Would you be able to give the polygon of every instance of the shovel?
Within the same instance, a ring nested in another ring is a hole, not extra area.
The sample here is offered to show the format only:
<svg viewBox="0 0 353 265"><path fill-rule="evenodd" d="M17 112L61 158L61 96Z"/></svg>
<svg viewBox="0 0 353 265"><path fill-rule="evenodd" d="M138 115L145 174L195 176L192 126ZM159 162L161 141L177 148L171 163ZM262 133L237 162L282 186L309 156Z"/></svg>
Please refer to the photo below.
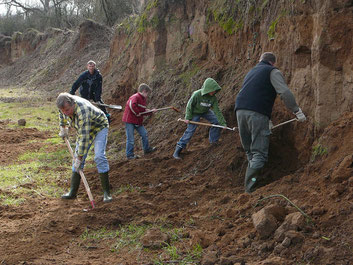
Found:
<svg viewBox="0 0 353 265"><path fill-rule="evenodd" d="M92 102L94 105L107 107L112 109L121 110L122 110L122 106L120 105L111 105L105 104L94 102Z"/></svg>
<svg viewBox="0 0 353 265"><path fill-rule="evenodd" d="M87 193L91 203L92 209L95 208L94 200L92 195L87 181L82 170L80 168L79 173L80 175L85 187ZM65 141L71 155L74 160L74 157L75 159L74 154L68 139L69 138L65 137Z"/></svg>
<svg viewBox="0 0 353 265"><path fill-rule="evenodd" d="M155 109L155 111L159 111L164 110L171 109L177 112L180 112L180 110L172 106L168 106L170 107L166 107ZM149 111L141 112L140 115L150 113L154 111L150 110Z"/></svg>
<svg viewBox="0 0 353 265"><path fill-rule="evenodd" d="M236 127L231 128L229 127L218 125L207 123L193 121L189 121L189 123L198 125L202 125L211 127L215 127L223 129L232 130L230 131L234 131L238 128ZM178 121L186 122L185 121L187 120L181 119L179 117Z"/></svg>
<svg viewBox="0 0 353 265"><path fill-rule="evenodd" d="M271 127L270 130L271 130L278 127L291 122L296 121L297 121L297 118L293 118L293 119L286 121Z"/></svg>

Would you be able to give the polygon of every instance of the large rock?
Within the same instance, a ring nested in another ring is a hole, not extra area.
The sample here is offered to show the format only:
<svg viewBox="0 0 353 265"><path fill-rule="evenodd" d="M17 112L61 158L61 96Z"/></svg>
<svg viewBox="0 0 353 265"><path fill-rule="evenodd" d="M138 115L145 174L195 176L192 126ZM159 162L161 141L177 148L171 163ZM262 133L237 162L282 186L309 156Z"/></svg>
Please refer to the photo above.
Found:
<svg viewBox="0 0 353 265"><path fill-rule="evenodd" d="M158 249L163 247L166 246L169 240L169 237L158 229L154 228L147 231L146 233L140 240L143 246L143 247L150 248Z"/></svg>
<svg viewBox="0 0 353 265"><path fill-rule="evenodd" d="M274 238L277 242L281 242L285 239L285 235L287 231L291 230L296 231L302 230L305 227L306 223L304 216L301 213L297 212L293 212L295 213L288 214L285 219L284 221L276 231L275 230Z"/></svg>
<svg viewBox="0 0 353 265"><path fill-rule="evenodd" d="M279 221L282 221L285 215L285 210L283 207L276 205L269 205L258 212L252 215L252 220L254 225L256 229L259 234L260 238L264 239L268 237L277 229Z"/></svg>

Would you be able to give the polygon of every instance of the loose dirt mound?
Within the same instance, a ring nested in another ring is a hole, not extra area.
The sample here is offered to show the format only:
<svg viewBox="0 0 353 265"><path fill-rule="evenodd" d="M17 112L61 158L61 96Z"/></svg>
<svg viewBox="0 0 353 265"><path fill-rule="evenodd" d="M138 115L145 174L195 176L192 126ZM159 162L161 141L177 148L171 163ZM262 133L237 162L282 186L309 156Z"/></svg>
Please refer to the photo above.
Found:
<svg viewBox="0 0 353 265"><path fill-rule="evenodd" d="M117 254L110 251L115 240L101 240L82 241L79 236L87 229L98 229L102 228L117 229L120 225L133 224L168 224L174 227L183 227L185 231L183 243L192 246L195 242L200 243L203 249L203 264L293 264L313 262L313 264L351 264L352 260L352 229L353 208L352 203L353 185L352 146L353 114L348 114L327 128L320 138L320 145L327 147L327 153L323 153L304 166L297 162L291 147L279 147L281 143L270 146L275 149L282 148L281 154L289 153L283 158L271 157L272 162L267 171L268 184L251 195L243 194L243 178L246 162L237 135L232 132L225 132L222 136L222 144L212 149L207 142L207 130L199 127L190 147L183 155L184 160L178 161L171 158L174 144L185 128L182 124L175 132L171 132L171 137L155 144L159 148L157 152L133 161L111 161L111 184L115 192L122 187L130 187L130 191L119 193L110 204L102 204L100 183L94 170L88 170L87 177L97 205L95 209L87 212L82 210L89 207L89 202L81 184L78 199L73 201L63 201L59 199L29 198L26 204L19 207L1 207L0 244L2 264L151 264L152 254L158 252L152 249L148 252L138 250L130 251L126 249ZM281 198L265 200L260 205L255 206L258 199L273 194L283 194L290 199L313 219L313 224L307 224L297 231L289 233L291 241L281 242L272 234L266 239L261 239L252 222L251 215L266 205L274 204L284 208L287 215L298 210ZM18 138L44 137L33 130L17 130L10 136L6 136L7 141L16 142ZM9 131L2 129L2 133L8 135ZM274 135L272 139L273 144L278 136Z"/></svg>

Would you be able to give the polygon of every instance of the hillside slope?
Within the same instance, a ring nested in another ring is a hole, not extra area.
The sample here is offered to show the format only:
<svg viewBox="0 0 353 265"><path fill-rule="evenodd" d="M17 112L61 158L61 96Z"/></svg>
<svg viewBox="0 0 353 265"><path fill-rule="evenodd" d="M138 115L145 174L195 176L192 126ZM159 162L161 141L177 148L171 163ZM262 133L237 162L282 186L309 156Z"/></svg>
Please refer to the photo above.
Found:
<svg viewBox="0 0 353 265"><path fill-rule="evenodd" d="M112 238L107 241L91 240L89 244L83 244L80 236L87 230L112 229L131 224L150 227L146 236L163 238L156 228L176 227L181 230L179 249L185 252L198 244L203 248L200 264L352 264L353 244L353 113L352 51L353 7L352 1L251 1L195 1L187 0L152 1L140 17L130 19L111 30L90 21L85 22L76 32L54 30L45 34L29 48L24 37L17 42L12 40L10 49L23 52L10 53L6 50L8 65L3 65L0 71L2 86L21 86L46 91L43 95L44 100L53 100L59 91L67 91L90 58L96 61L104 76L104 98L107 103L123 104L141 82L146 82L154 89L149 105L155 107L174 106L183 110L191 93L200 87L206 77L214 77L223 88L217 96L229 127L237 126L233 110L235 97L248 70L255 65L262 51L272 51L278 55L278 67L282 70L300 105L309 118L307 123L291 123L274 130L271 138L270 157L265 169L263 186L251 195L245 194L243 187L246 160L237 132L223 131L220 146L209 147L207 127L199 127L181 161L174 160L171 156L177 141L185 129L185 124L176 121L183 116L172 111L161 112L146 120L146 127L152 144L158 148L157 152L133 161L124 160L124 132L120 113L112 111L113 121L110 132L117 137L109 142L108 156L112 169L110 175L112 188L115 195L113 203L105 205L98 200L95 211L82 212L88 201L81 186L78 201L68 202L55 199L28 198L28 203L20 207L0 207L1 218L0 235L0 261L5 264L156 264L153 259L167 265L173 262L172 256L162 256L159 248L150 247L112 253L111 246L117 243ZM293 118L278 98L272 122L277 123ZM100 185L94 169L89 169L86 174L94 197L100 198ZM280 197L258 200L277 194L285 195L312 219L306 220L291 203ZM11 150L15 143L4 137L1 143L2 149ZM265 226L255 229L256 219L265 222ZM1 160L5 165L10 153L4 153ZM8 132L0 127L5 136L23 132ZM137 143L137 154L143 153ZM120 193L123 186L130 188Z"/></svg>

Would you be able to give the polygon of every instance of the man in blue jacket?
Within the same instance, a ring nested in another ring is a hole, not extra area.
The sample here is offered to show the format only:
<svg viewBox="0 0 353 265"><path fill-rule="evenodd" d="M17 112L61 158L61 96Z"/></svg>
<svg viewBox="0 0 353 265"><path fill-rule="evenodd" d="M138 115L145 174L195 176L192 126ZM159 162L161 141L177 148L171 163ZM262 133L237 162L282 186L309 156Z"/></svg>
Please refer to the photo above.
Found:
<svg viewBox="0 0 353 265"><path fill-rule="evenodd" d="M102 85L103 79L98 69L96 69L96 63L91 60L87 63L87 70L82 73L77 80L73 84L69 94L74 95L79 87L79 93L81 97L88 100L92 100L99 104L104 104L101 98L102 90ZM97 105L106 115L108 119L109 123L111 122L110 115L106 110L104 106Z"/></svg>
<svg viewBox="0 0 353 265"><path fill-rule="evenodd" d="M245 177L245 191L249 193L253 192L256 188L260 176L260 172L268 158L269 140L270 131L269 124L274 103L277 94L279 94L284 102L286 107L295 114L298 121L303 122L306 118L302 111L298 106L292 93L288 87L281 72L275 66L276 58L274 54L270 52L266 52L261 55L259 63L248 72L243 82L242 88L237 96L235 104L235 108L241 141L247 156L248 165Z"/></svg>

